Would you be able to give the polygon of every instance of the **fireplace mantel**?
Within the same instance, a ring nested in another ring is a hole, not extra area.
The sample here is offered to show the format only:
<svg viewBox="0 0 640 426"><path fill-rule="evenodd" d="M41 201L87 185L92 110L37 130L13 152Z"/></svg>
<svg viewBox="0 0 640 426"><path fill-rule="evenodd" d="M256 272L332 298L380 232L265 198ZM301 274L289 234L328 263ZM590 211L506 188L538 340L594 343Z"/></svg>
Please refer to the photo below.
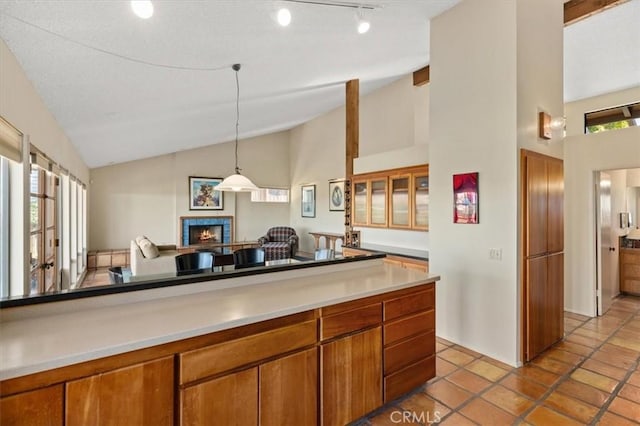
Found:
<svg viewBox="0 0 640 426"><path fill-rule="evenodd" d="M221 225L223 226L222 237L222 241L217 242L223 244L229 244L233 242L233 216L180 216L179 221L180 237L179 242L182 247L189 247L189 226L202 226Z"/></svg>

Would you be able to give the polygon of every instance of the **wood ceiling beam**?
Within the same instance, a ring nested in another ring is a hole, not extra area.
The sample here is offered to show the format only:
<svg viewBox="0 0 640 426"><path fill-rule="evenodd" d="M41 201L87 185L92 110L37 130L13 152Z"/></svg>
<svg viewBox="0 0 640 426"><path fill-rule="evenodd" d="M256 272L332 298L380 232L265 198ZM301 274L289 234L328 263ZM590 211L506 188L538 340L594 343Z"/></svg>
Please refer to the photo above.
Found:
<svg viewBox="0 0 640 426"><path fill-rule="evenodd" d="M346 179L350 179L353 174L353 160L359 156L359 80L357 79L346 81L346 140Z"/></svg>
<svg viewBox="0 0 640 426"><path fill-rule="evenodd" d="M429 65L426 66L418 70L413 73L413 85L416 86L421 86L430 82L430 69Z"/></svg>
<svg viewBox="0 0 640 426"><path fill-rule="evenodd" d="M612 7L625 3L627 0L571 0L564 3L564 22L565 26L576 22Z"/></svg>

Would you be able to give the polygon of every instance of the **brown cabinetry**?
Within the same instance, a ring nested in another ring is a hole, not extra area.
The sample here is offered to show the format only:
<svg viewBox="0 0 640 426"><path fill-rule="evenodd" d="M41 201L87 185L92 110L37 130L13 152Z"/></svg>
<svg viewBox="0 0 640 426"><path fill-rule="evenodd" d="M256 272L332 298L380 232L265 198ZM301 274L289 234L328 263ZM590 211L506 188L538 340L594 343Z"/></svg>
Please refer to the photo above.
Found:
<svg viewBox="0 0 640 426"><path fill-rule="evenodd" d="M385 263L399 266L408 269L415 269L424 272L428 272L428 261L426 260L419 259L396 255L387 255L383 260ZM344 257L348 257L360 255L366 255L371 253L370 251L362 249L357 249L349 247L342 247L342 254Z"/></svg>
<svg viewBox="0 0 640 426"><path fill-rule="evenodd" d="M629 248L621 247L619 260L620 266L620 292L627 293L638 295L640 295L640 248Z"/></svg>
<svg viewBox="0 0 640 426"><path fill-rule="evenodd" d="M384 227L400 229L428 230L428 165L419 166L354 175L352 179L352 192L353 196L352 221L352 226Z"/></svg>
<svg viewBox="0 0 640 426"><path fill-rule="evenodd" d="M0 425L21 426L63 426L63 385L57 385L49 387L26 392L6 397L0 399Z"/></svg>

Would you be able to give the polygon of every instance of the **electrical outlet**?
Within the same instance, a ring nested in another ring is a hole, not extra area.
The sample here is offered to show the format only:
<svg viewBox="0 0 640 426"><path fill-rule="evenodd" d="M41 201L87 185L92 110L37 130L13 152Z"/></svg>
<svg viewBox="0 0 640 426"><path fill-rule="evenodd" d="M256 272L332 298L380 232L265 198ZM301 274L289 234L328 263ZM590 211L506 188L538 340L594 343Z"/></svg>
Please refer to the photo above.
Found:
<svg viewBox="0 0 640 426"><path fill-rule="evenodd" d="M489 251L489 258L492 260L502 260L502 250L498 248L490 248Z"/></svg>

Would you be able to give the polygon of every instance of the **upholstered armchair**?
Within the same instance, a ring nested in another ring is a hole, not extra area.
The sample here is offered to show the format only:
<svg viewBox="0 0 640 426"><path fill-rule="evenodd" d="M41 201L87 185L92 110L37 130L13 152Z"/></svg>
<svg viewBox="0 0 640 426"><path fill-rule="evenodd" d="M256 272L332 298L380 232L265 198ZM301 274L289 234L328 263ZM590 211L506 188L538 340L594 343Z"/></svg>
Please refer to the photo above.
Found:
<svg viewBox="0 0 640 426"><path fill-rule="evenodd" d="M266 261L273 260L290 258L294 256L298 248L298 236L293 228L280 226L281 227L273 227L268 230L266 235L263 236L258 239L259 246L264 249Z"/></svg>

